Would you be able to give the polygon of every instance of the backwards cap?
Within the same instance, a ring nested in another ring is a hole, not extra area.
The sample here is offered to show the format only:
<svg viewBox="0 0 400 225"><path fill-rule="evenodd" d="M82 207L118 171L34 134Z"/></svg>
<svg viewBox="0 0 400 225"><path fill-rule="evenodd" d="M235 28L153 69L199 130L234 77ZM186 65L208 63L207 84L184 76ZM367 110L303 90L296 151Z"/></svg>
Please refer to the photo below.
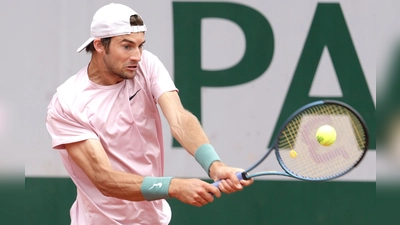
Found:
<svg viewBox="0 0 400 225"><path fill-rule="evenodd" d="M126 6L121 4L112 3L102 7L94 14L93 19L91 25L91 32L90 30L91 37L77 49L77 52L81 52L85 48L95 39L100 38L105 38L122 35L129 34L133 32L143 32L147 31L146 27L145 25L133 26L130 25L130 17L133 15L138 15L135 11L130 8Z"/></svg>

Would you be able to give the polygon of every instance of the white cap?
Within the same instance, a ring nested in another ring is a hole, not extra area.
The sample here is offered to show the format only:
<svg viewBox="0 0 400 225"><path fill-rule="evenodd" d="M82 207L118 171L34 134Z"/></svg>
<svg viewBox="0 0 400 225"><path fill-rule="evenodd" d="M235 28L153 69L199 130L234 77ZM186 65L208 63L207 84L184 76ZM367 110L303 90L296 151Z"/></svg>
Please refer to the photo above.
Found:
<svg viewBox="0 0 400 225"><path fill-rule="evenodd" d="M102 7L94 14L93 19L91 25L91 32L90 30L91 37L83 44L77 49L77 52L81 52L85 48L95 39L100 38L104 38L122 35L129 34L133 32L143 32L147 31L146 27L145 25L135 26L130 26L130 17L133 15L138 15L135 11L130 8L126 6L121 4L112 3Z"/></svg>

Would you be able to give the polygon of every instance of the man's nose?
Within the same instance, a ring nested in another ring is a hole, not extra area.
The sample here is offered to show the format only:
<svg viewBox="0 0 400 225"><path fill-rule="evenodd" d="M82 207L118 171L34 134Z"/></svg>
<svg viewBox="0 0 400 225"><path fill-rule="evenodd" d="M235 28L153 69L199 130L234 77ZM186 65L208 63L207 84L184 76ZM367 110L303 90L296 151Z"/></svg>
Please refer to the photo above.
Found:
<svg viewBox="0 0 400 225"><path fill-rule="evenodd" d="M130 59L133 61L137 61L138 63L141 59L141 57L142 51L140 49L135 49L132 53L130 57Z"/></svg>

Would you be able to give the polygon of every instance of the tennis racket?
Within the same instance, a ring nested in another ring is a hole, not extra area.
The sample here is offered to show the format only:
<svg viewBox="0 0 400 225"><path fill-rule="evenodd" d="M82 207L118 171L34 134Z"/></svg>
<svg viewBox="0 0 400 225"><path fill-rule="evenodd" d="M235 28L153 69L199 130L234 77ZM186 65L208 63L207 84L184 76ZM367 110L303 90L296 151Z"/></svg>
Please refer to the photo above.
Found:
<svg viewBox="0 0 400 225"><path fill-rule="evenodd" d="M278 175L296 178L301 180L312 181L319 181L328 180L342 176L350 171L359 164L368 149L369 137L367 128L363 119L357 111L347 104L337 101L325 100L310 103L302 107L292 114L286 121L277 134L273 145L260 160L247 170L236 174L239 180L247 180L255 177L271 175ZM316 132L322 125L329 125L335 129L336 133L336 141L332 144L328 146L321 145L316 138ZM264 171L253 173L249 173L267 158L274 149L276 157L283 171ZM212 184L217 187L221 181L217 181Z"/></svg>

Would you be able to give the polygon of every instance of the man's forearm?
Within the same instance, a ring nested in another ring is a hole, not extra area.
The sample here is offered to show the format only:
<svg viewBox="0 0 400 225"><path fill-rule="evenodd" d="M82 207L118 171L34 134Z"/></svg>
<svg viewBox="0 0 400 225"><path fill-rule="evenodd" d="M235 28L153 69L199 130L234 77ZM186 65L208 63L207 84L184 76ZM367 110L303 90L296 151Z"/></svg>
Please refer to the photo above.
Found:
<svg viewBox="0 0 400 225"><path fill-rule="evenodd" d="M175 124L171 124L171 132L174 137L190 154L194 156L195 152L200 146L204 144L209 143L209 140L197 118L191 113L186 110L180 114L180 118Z"/></svg>

